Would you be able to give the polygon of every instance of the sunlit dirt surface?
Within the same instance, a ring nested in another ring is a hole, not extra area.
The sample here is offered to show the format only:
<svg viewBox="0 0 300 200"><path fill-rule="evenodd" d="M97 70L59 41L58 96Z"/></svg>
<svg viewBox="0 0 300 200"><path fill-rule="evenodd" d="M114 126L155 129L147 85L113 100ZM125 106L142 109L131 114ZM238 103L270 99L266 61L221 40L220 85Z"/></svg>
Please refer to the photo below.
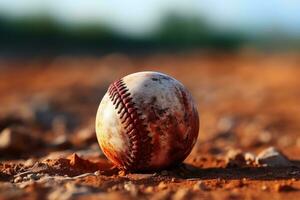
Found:
<svg viewBox="0 0 300 200"><path fill-rule="evenodd" d="M93 57L67 57L20 59L0 59L0 199L196 199L200 198L211 199L282 199L296 200L300 199L300 104L300 55L296 53L276 54L248 52L236 53L214 53L197 52L182 54L156 54L140 56L128 56L121 54ZM184 84L192 92L200 113L200 129L198 141L190 155L184 163L164 171L137 173L128 173L114 168L105 158L98 146L94 130L95 117L98 105L110 82L131 73L145 70L158 71L171 75ZM229 165L227 152L239 150L257 155L260 151L273 145L283 152L294 165L283 167L263 167L254 163Z"/></svg>

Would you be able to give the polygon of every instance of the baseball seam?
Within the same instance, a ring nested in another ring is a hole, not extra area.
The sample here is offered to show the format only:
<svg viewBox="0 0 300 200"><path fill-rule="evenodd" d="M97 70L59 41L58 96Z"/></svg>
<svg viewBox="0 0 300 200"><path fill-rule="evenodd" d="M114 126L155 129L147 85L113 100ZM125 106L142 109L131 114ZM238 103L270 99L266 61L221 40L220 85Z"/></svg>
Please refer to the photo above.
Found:
<svg viewBox="0 0 300 200"><path fill-rule="evenodd" d="M147 129L147 125L144 119L133 101L129 90L123 80L119 79L110 85L108 91L110 99L115 107L116 109L122 124L123 124L127 135L129 139L129 152L126 153L126 160L123 164L123 169L138 169L142 166L144 169L148 166L151 159L152 145L152 140Z"/></svg>

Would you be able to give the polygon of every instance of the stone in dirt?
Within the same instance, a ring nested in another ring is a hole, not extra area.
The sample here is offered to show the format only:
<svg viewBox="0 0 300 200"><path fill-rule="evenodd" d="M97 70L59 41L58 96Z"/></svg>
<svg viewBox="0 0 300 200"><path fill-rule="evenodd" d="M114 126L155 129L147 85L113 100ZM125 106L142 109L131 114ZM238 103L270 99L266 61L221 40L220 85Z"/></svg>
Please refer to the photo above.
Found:
<svg viewBox="0 0 300 200"><path fill-rule="evenodd" d="M248 167L252 164L254 163L255 159L255 155L252 155L254 154L248 152L244 153L240 150L229 150L226 156L226 163L227 167Z"/></svg>
<svg viewBox="0 0 300 200"><path fill-rule="evenodd" d="M256 158L255 163L261 166L268 167L289 167L294 166L292 162L282 153L277 149L274 147L270 147L260 152Z"/></svg>

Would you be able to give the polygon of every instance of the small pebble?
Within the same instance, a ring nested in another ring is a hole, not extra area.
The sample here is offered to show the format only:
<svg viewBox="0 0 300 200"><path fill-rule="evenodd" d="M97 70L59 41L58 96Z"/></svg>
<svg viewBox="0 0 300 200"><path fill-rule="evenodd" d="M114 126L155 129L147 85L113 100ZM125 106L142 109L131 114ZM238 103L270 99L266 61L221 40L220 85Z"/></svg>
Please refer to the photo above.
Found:
<svg viewBox="0 0 300 200"><path fill-rule="evenodd" d="M24 179L20 176L19 176L14 179L14 183L17 183L22 181Z"/></svg>
<svg viewBox="0 0 300 200"><path fill-rule="evenodd" d="M94 175L98 176L101 175L101 171L99 170L98 170L94 172Z"/></svg>
<svg viewBox="0 0 300 200"><path fill-rule="evenodd" d="M40 177L36 174L32 173L34 174L28 174L27 177L32 180L38 180Z"/></svg>
<svg viewBox="0 0 300 200"><path fill-rule="evenodd" d="M281 153L280 151L273 147L270 147L260 152L256 158L256 164L267 167L288 167L293 166L293 165L286 156Z"/></svg>

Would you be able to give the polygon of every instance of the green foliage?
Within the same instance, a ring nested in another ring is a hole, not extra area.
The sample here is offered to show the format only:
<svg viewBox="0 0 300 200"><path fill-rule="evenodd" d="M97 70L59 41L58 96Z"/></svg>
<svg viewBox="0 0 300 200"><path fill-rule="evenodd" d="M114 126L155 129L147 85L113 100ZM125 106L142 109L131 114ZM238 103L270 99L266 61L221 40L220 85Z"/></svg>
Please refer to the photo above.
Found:
<svg viewBox="0 0 300 200"><path fill-rule="evenodd" d="M85 24L73 26L59 23L47 16L31 18L24 18L10 19L0 16L0 52L8 50L24 52L28 51L34 53L52 53L71 52L75 51L82 52L98 52L121 51L130 51L139 52L157 50L175 50L200 48L235 49L246 44L250 44L258 47L262 44L271 44L266 37L262 43L258 38L251 40L238 32L226 32L218 31L202 20L198 17L184 17L170 14L162 21L160 26L152 35L138 38L121 34L112 30L107 26L96 24Z"/></svg>
<svg viewBox="0 0 300 200"><path fill-rule="evenodd" d="M243 36L232 33L222 33L217 31L212 28L202 20L198 18L194 17L187 17L185 18L174 15L170 15L170 16L166 18L164 22L162 23L161 28L154 37L154 41L157 41L164 45L170 45L176 47L190 48L193 47L203 47L226 48L232 48L237 47L244 42Z"/></svg>

